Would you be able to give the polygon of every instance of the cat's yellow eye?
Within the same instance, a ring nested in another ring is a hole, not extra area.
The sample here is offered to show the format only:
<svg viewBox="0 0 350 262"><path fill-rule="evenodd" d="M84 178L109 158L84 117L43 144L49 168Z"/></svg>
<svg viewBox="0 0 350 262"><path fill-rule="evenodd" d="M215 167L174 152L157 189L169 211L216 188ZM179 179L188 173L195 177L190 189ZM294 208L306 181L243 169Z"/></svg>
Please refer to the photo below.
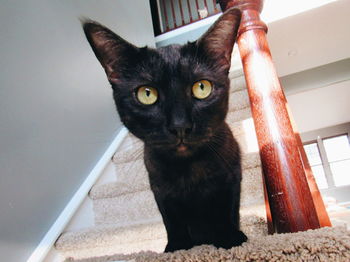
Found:
<svg viewBox="0 0 350 262"><path fill-rule="evenodd" d="M199 81L198 81L192 86L192 90L193 96L197 98L198 99L204 99L206 98L211 94L212 90L212 83L207 80L201 80Z"/></svg>
<svg viewBox="0 0 350 262"><path fill-rule="evenodd" d="M157 101L158 97L158 92L155 88L147 86L142 86L137 90L137 94L136 95L138 100L143 104L147 105L151 105L155 103Z"/></svg>

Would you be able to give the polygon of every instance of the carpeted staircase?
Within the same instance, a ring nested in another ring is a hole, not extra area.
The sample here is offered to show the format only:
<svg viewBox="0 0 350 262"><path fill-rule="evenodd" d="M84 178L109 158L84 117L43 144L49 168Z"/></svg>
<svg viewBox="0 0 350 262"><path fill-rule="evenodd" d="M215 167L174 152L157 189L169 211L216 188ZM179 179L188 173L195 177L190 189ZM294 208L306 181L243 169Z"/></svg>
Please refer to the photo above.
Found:
<svg viewBox="0 0 350 262"><path fill-rule="evenodd" d="M147 179L147 174L143 162L143 147L141 142L130 134L125 138L112 160L115 170L114 179L103 179L95 184L89 193L88 202L92 202L91 208L87 205L94 218L94 222L89 222L92 226L79 225L80 220L74 221L75 227L68 226L66 231L60 236L55 245L55 258L48 257L45 262L73 261L78 262L106 262L117 261L140 262L206 262L219 261L223 262L248 261L350 261L350 232L345 227L325 228L290 234L267 235L267 229L265 205L260 158L243 74L241 68L230 71L231 84L230 107L227 119L233 133L241 146L243 173L241 200L241 228L249 236L249 241L241 246L226 250L204 245L186 251L182 250L172 253L162 253L166 244L166 232ZM80 214L78 218L84 216Z"/></svg>
<svg viewBox="0 0 350 262"><path fill-rule="evenodd" d="M109 256L120 253L126 254L143 250L162 252L166 244L166 232L152 193L149 186L147 175L143 162L143 146L141 141L129 134L114 156L112 160L116 167L116 182L95 185L91 190L89 196L92 200L95 226L75 231L70 231L63 233L54 246L64 257L70 261L86 259L93 257ZM242 70L238 69L230 73L231 87L229 112L226 120L241 147L243 162L243 174L241 200L241 229L250 237L255 237L267 235L266 216L260 159L258 149L245 81Z"/></svg>
<svg viewBox="0 0 350 262"><path fill-rule="evenodd" d="M350 231L347 231L345 227L338 227L336 228L323 228L316 230L311 230L304 232L271 235L267 236L254 236L241 246L228 249L218 249L213 246L205 245L195 247L190 250L181 250L171 253L159 253L150 251L142 252L126 255L116 254L109 256L92 257L80 260L73 260L76 262L100 262L115 261L138 262L236 262L257 262L270 261L274 262L281 261L300 262L304 261L313 262L346 262L350 261ZM74 261L69 259L66 261Z"/></svg>

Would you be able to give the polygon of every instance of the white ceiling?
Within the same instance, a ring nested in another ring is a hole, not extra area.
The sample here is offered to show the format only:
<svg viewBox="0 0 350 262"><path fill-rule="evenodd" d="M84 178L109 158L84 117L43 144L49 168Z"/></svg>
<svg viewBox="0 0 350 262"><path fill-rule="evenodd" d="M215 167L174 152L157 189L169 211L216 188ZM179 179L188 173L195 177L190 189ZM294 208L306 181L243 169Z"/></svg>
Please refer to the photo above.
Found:
<svg viewBox="0 0 350 262"><path fill-rule="evenodd" d="M273 58L279 76L282 76L312 68L350 57L350 0L341 0L301 13L276 21L269 23L268 39Z"/></svg>
<svg viewBox="0 0 350 262"><path fill-rule="evenodd" d="M290 95L287 95L287 100L300 133L319 129L344 123L350 122L350 105L349 101L350 97L350 81L346 81L337 83L321 88L314 89L303 92Z"/></svg>
<svg viewBox="0 0 350 262"><path fill-rule="evenodd" d="M317 8L329 3L334 2L339 0L295 0L263 0L264 2L263 9L261 13L261 19L267 23L270 23L282 19L286 17L295 15L312 9Z"/></svg>

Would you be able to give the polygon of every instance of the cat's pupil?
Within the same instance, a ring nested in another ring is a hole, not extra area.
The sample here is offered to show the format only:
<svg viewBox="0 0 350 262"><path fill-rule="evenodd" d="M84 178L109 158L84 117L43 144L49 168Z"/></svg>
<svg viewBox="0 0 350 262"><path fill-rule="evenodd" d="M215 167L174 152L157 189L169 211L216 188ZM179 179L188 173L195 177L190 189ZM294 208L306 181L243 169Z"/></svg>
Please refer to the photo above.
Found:
<svg viewBox="0 0 350 262"><path fill-rule="evenodd" d="M149 97L151 93L150 89L146 88L148 89L145 89L146 93L146 96Z"/></svg>
<svg viewBox="0 0 350 262"><path fill-rule="evenodd" d="M204 90L204 84L202 83L200 83L199 86L201 90Z"/></svg>

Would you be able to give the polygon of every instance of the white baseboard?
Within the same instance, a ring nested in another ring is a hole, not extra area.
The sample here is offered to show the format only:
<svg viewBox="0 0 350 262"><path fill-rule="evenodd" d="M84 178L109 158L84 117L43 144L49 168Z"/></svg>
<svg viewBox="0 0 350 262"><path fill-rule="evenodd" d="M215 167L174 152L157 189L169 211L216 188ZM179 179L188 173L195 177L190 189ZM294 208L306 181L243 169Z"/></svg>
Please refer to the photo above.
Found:
<svg viewBox="0 0 350 262"><path fill-rule="evenodd" d="M87 196L91 188L95 183L99 177L106 166L109 162L123 140L128 133L127 129L123 126L113 141L101 158L89 174L83 183L76 192L73 197L56 220L39 244L27 261L28 262L42 262L46 256L53 246L55 242L60 235L63 231L73 216L76 211Z"/></svg>

